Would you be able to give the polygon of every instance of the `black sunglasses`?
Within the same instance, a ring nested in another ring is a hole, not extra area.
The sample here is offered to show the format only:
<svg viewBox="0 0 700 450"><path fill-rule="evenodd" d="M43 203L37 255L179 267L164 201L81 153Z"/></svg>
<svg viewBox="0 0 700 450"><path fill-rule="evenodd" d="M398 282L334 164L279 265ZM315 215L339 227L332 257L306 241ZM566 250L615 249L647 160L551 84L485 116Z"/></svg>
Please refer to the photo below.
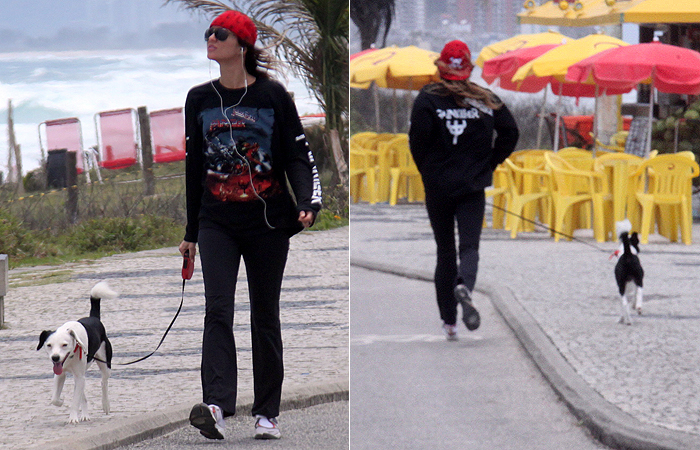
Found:
<svg viewBox="0 0 700 450"><path fill-rule="evenodd" d="M225 41L232 33L228 30L224 28L218 27L209 27L205 32L204 37L207 42L211 35L214 35L218 41Z"/></svg>

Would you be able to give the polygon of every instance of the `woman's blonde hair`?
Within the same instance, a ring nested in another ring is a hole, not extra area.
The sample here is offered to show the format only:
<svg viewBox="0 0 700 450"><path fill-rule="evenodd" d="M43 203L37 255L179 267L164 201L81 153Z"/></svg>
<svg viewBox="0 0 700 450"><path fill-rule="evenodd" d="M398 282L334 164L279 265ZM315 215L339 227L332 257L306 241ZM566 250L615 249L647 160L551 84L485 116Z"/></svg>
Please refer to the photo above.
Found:
<svg viewBox="0 0 700 450"><path fill-rule="evenodd" d="M444 96L451 96L455 98L459 104L463 104L466 99L473 99L481 102L491 109L498 110L503 106L503 102L489 90L478 85L472 82L467 79L463 80L447 80L443 79L439 82L427 87L426 92L433 94Z"/></svg>

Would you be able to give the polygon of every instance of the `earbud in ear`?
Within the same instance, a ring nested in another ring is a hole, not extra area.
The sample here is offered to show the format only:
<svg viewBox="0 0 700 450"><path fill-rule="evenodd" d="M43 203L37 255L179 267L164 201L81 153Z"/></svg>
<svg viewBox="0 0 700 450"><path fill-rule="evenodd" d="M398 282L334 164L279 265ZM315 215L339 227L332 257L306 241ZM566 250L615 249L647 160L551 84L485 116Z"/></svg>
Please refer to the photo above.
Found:
<svg viewBox="0 0 700 450"><path fill-rule="evenodd" d="M240 50L241 54L243 54L244 50L244 49L242 46Z"/></svg>

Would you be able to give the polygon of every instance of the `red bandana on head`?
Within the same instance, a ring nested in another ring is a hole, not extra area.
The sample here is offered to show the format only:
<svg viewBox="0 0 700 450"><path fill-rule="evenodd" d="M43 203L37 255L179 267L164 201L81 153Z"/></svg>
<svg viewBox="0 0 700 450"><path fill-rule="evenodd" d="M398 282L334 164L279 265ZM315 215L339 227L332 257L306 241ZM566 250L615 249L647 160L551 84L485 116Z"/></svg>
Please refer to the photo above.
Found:
<svg viewBox="0 0 700 450"><path fill-rule="evenodd" d="M255 25L249 17L242 13L237 11L229 10L216 17L211 23L210 27L219 27L227 29L233 33L243 42L251 46L255 44L257 37L257 30Z"/></svg>
<svg viewBox="0 0 700 450"><path fill-rule="evenodd" d="M471 62L471 56L469 48L464 42L458 40L454 40L447 43L444 47L436 64L439 70L441 78L448 80L464 80L469 78L473 66Z"/></svg>

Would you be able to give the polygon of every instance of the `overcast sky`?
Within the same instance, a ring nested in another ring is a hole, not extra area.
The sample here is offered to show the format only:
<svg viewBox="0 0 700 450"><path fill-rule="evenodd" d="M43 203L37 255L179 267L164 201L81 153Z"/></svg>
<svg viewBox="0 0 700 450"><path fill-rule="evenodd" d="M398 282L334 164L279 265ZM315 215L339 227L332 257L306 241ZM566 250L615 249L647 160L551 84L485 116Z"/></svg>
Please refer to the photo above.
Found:
<svg viewBox="0 0 700 450"><path fill-rule="evenodd" d="M53 50L110 47L159 47L166 46L179 47L200 44L200 38L209 21L206 17L184 10L176 2L164 6L164 0L32 0L28 1L0 0L0 51L16 51L38 49Z"/></svg>

